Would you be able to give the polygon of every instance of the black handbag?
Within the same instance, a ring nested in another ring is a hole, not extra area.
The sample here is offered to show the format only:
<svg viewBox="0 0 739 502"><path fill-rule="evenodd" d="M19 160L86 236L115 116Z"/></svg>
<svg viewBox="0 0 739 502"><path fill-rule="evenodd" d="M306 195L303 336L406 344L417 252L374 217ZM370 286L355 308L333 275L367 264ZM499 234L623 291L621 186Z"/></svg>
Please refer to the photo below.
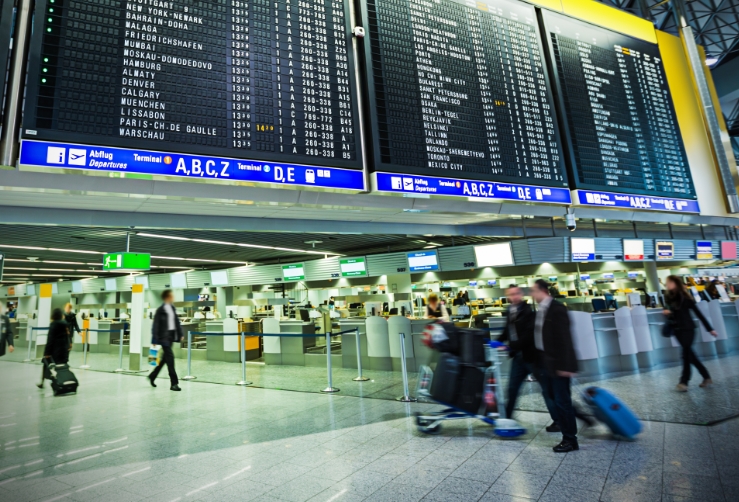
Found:
<svg viewBox="0 0 739 502"><path fill-rule="evenodd" d="M671 320L669 319L663 324L661 333L663 337L668 338L669 338L675 335L674 324L675 323Z"/></svg>

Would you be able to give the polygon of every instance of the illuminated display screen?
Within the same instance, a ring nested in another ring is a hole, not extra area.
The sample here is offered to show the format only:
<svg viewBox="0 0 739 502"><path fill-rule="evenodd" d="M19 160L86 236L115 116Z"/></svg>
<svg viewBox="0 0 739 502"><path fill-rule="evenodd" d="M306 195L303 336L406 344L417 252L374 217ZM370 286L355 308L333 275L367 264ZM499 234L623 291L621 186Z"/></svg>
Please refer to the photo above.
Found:
<svg viewBox="0 0 739 502"><path fill-rule="evenodd" d="M0 131L2 127L4 113L6 74L6 69L8 65L11 43L11 39L13 15L13 2L9 0L3 1L0 7Z"/></svg>

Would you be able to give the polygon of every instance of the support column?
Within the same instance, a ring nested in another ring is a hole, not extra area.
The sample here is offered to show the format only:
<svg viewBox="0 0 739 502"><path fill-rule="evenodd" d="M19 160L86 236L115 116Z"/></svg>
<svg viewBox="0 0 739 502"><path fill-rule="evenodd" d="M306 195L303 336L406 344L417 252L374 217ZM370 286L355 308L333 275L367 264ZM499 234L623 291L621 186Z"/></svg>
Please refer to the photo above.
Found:
<svg viewBox="0 0 739 502"><path fill-rule="evenodd" d="M644 261L644 271L646 276L647 282L647 288L648 292L657 292L661 297L661 286L659 280L656 262L652 261Z"/></svg>
<svg viewBox="0 0 739 502"><path fill-rule="evenodd" d="M38 314L37 319L37 326L41 328L48 327L51 322L52 290L52 284L42 284L39 289L38 304L37 310ZM48 334L47 330L36 330L34 336L36 340L35 347L36 356L31 356L37 358L42 356L47 342Z"/></svg>
<svg viewBox="0 0 739 502"><path fill-rule="evenodd" d="M145 337L150 336L150 333L144 333L144 319L145 315L144 306L144 284L133 284L132 289L130 327L129 358L129 370L136 371L142 370L145 363L142 362L143 347L149 345L149 340L144 343Z"/></svg>

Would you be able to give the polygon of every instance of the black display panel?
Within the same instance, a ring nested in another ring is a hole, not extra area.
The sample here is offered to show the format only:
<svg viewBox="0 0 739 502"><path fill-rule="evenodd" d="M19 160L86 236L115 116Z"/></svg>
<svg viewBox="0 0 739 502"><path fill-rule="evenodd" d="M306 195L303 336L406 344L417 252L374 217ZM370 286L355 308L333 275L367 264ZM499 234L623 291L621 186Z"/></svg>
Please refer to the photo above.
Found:
<svg viewBox="0 0 739 502"><path fill-rule="evenodd" d="M4 116L6 83L6 77L8 68L11 43L13 20L13 12L14 8L12 0L3 0L0 6L0 128L1 130Z"/></svg>
<svg viewBox="0 0 739 502"><path fill-rule="evenodd" d="M692 199L696 196L683 143L658 46L549 11L542 11L562 127L566 132L570 179L575 188Z"/></svg>
<svg viewBox="0 0 739 502"><path fill-rule="evenodd" d="M535 9L531 5L503 0L484 3L447 0L367 0L363 13L367 36L364 41L374 161L374 170L379 171L563 187L567 185L566 171L559 141L553 101L547 75Z"/></svg>
<svg viewBox="0 0 739 502"><path fill-rule="evenodd" d="M351 41L348 0L38 0L36 10L28 83L28 96L23 133L23 138L199 154L361 169L362 165L356 107L357 97Z"/></svg>

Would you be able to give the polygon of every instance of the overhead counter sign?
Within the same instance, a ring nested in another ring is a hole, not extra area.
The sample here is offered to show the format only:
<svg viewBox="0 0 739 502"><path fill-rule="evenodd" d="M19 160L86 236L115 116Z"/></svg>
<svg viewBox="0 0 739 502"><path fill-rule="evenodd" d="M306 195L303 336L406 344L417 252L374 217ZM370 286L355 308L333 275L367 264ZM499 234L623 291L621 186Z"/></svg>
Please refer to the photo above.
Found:
<svg viewBox="0 0 739 502"><path fill-rule="evenodd" d="M711 241L696 241L696 259L701 260L710 260L714 258Z"/></svg>
<svg viewBox="0 0 739 502"><path fill-rule="evenodd" d="M572 261L591 261L595 259L595 240L591 238L571 238Z"/></svg>
<svg viewBox="0 0 739 502"><path fill-rule="evenodd" d="M342 277L361 277L367 275L366 262L364 257L359 258L352 258L340 259L340 269Z"/></svg>
<svg viewBox="0 0 739 502"><path fill-rule="evenodd" d="M575 190L578 205L593 206L626 209L631 209L655 211L662 211L680 213L699 213L700 209L697 201L684 199L640 195L620 194L616 193L586 190Z"/></svg>
<svg viewBox="0 0 739 502"><path fill-rule="evenodd" d="M439 270L438 261L438 256L436 251L422 251L418 252L411 252L407 254L408 265L410 272L433 271Z"/></svg>
<svg viewBox="0 0 739 502"><path fill-rule="evenodd" d="M111 253L103 255L103 270L125 270L146 271L151 269L151 256L147 253L140 253L120 252L118 253Z"/></svg>
<svg viewBox="0 0 739 502"><path fill-rule="evenodd" d="M674 260L674 243L667 241L655 241L656 254L656 258L658 261L665 260Z"/></svg>
<svg viewBox="0 0 739 502"><path fill-rule="evenodd" d="M623 247L624 257L625 261L644 261L644 240L623 239Z"/></svg>
<svg viewBox="0 0 739 502"><path fill-rule="evenodd" d="M295 264L283 265L282 268L283 279L286 281L297 281L305 279L304 264L302 263Z"/></svg>

